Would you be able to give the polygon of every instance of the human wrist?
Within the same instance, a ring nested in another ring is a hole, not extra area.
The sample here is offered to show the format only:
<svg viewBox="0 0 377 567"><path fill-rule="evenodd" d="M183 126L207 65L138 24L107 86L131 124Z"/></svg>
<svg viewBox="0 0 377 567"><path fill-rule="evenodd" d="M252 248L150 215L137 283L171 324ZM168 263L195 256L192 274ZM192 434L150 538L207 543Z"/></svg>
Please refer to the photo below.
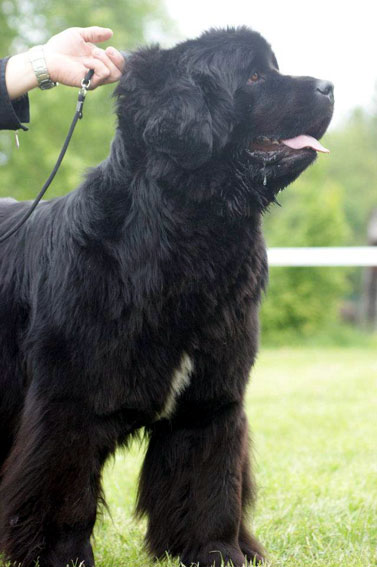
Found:
<svg viewBox="0 0 377 567"><path fill-rule="evenodd" d="M49 67L46 60L46 46L42 45L38 45L31 48L28 53L29 59L31 63L33 70L37 80L38 85L41 90L46 90L56 86L57 83L51 78Z"/></svg>
<svg viewBox="0 0 377 567"><path fill-rule="evenodd" d="M26 52L10 57L6 64L5 77L6 85L9 97L12 100L16 99L27 93L29 91L38 86L38 82L28 57L28 52Z"/></svg>
<svg viewBox="0 0 377 567"><path fill-rule="evenodd" d="M59 71L59 64L61 67L61 61L62 57L57 53L53 49L49 48L48 43L43 46L46 65L50 78L54 82L60 82L59 79L60 79L58 69Z"/></svg>

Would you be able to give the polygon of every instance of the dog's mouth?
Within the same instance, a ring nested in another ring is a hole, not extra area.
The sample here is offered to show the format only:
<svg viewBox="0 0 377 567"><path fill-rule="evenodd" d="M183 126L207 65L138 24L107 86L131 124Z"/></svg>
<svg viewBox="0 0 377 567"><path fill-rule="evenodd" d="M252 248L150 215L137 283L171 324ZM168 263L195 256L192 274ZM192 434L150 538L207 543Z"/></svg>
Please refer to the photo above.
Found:
<svg viewBox="0 0 377 567"><path fill-rule="evenodd" d="M258 186L263 185L263 191L277 192L284 188L294 181L314 160L318 152L325 153L329 153L329 150L322 145L315 136L307 134L300 134L294 137L286 138L283 136L259 136L247 144L244 150L247 156L246 161L248 169L251 175L251 180Z"/></svg>
<svg viewBox="0 0 377 567"><path fill-rule="evenodd" d="M282 139L278 137L271 137L261 136L251 141L248 147L248 151L251 153L261 153L266 154L271 157L273 156L277 157L278 154L283 153L288 156L308 149L316 152L329 153L329 150L322 145L315 137L305 134L286 139Z"/></svg>

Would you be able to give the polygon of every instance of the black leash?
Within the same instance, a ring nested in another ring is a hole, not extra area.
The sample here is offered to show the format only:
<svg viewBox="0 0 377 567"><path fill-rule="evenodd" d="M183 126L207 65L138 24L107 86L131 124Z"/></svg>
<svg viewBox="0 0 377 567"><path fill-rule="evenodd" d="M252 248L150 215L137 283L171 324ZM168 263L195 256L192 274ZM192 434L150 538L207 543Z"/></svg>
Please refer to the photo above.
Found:
<svg viewBox="0 0 377 567"><path fill-rule="evenodd" d="M82 82L78 97L75 114L70 127L66 138L56 163L50 175L32 204L30 208L27 212L16 225L0 236L0 244L6 240L11 236L27 221L43 197L54 178L60 166L65 154L77 123L83 116L83 107L87 91L90 85L90 81L94 73L94 70L89 70Z"/></svg>

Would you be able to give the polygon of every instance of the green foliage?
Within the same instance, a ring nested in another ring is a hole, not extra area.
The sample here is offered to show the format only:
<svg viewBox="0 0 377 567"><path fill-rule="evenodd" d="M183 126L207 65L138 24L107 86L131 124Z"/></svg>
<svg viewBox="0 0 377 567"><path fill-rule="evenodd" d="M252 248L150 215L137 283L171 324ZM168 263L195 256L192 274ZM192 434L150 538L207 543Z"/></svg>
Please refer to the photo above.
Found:
<svg viewBox="0 0 377 567"><path fill-rule="evenodd" d="M119 48L133 47L144 39L146 29L149 25L158 24L164 31L169 30L171 25L165 13L160 0L112 0L106 3L101 0L82 0L78 2L71 0L60 2L56 0L4 0L0 2L1 10L0 22L12 31L11 37L1 37L0 44L1 49L11 46L9 40L15 45L25 47L37 41L44 42L52 35L61 31L67 27L74 26L84 27L94 25L113 28L114 36Z"/></svg>
<svg viewBox="0 0 377 567"><path fill-rule="evenodd" d="M370 115L361 109L356 109L346 124L328 135L327 142L332 150L329 160L324 164L322 175L331 180L336 180L344 187L345 193L344 207L347 221L350 228L347 244L354 245L364 245L366 241L366 226L372 209L377 206L377 116Z"/></svg>
<svg viewBox="0 0 377 567"><path fill-rule="evenodd" d="M335 319L339 300L347 290L346 273L344 269L325 268L275 267L270 269L270 283L262 309L262 335L266 341L281 342L295 335L311 336ZM311 181L310 174L305 176L282 196L284 207L275 209L265 220L268 246L340 246L347 240L348 232L343 206L343 190L336 182L326 181L321 184Z"/></svg>
<svg viewBox="0 0 377 567"><path fill-rule="evenodd" d="M377 207L377 115L371 115L360 109L356 109L347 122L327 135L324 143L331 151L330 156L319 156L315 164L295 183L281 194L282 208L272 207L265 220L266 239L269 246L346 246L365 245L367 225L372 209ZM305 342L310 337L327 335L330 343L347 342L351 336L348 331L342 332L339 325L339 306L345 297L351 298L357 311L361 300L363 279L360 275L360 269L322 268L271 268L270 284L265 303L262 309L262 322L263 338L266 342L281 343L295 341ZM361 334L355 335L355 341L362 340Z"/></svg>

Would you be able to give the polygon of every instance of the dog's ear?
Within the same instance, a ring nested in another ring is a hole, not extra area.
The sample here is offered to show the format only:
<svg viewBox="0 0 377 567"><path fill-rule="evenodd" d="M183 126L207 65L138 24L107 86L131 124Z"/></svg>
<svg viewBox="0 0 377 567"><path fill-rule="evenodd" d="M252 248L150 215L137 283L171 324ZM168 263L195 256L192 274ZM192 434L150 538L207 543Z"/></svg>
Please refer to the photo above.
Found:
<svg viewBox="0 0 377 567"><path fill-rule="evenodd" d="M179 79L173 86L167 85L154 102L143 135L145 143L156 151L165 153L179 165L186 169L197 169L211 157L213 141L212 130L212 119L201 88L189 78Z"/></svg>

